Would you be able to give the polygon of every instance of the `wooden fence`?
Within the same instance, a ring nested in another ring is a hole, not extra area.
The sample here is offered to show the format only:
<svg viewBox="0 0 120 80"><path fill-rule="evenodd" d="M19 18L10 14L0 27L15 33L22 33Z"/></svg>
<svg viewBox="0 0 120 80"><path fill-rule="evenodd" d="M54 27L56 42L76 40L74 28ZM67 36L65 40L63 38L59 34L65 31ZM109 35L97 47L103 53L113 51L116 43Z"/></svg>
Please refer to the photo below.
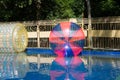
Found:
<svg viewBox="0 0 120 80"><path fill-rule="evenodd" d="M120 50L120 16L115 16L117 17L104 17L96 18L92 18L92 27L91 27L92 29L90 33L91 35L91 49L95 49L110 50ZM43 20L35 21L31 21L19 22L22 23L25 25L28 32L28 38L29 36L28 40L29 39L28 47L42 47L47 48L51 47L49 45L49 34L52 29L54 26L62 21L71 21L71 19L67 19L63 20ZM88 48L88 19L86 18L82 19L73 19L76 20L77 24L81 26L84 31L85 35L86 35L85 46L84 48ZM9 22L12 23L17 23L15 22Z"/></svg>

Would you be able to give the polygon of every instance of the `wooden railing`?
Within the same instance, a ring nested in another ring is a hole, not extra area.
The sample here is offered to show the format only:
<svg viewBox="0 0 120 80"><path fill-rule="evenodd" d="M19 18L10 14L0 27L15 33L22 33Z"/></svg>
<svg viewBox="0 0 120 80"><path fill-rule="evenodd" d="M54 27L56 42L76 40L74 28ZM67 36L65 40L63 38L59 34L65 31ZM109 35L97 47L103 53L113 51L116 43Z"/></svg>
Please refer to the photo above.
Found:
<svg viewBox="0 0 120 80"><path fill-rule="evenodd" d="M91 49L99 49L106 50L104 49L113 50L120 50L120 44L119 46L120 42L120 16L115 16L117 17L106 17L96 18L92 18L92 22L91 39L92 43L91 45ZM25 25L28 32L28 38L29 40L28 47L38 47L38 45L41 47L49 48L49 34L53 27L57 24L63 21L70 21L70 19L65 19L67 20L63 19L65 20L45 20L33 21L29 21L19 22L22 23ZM87 18L83 18L85 19L76 19L78 25L82 26L83 29L85 33L86 37L85 46L84 48L87 48L88 46L88 36L87 38L88 32L88 22ZM9 22L12 23L17 23L15 22ZM39 38L38 36L39 34ZM39 45L38 43L39 41Z"/></svg>

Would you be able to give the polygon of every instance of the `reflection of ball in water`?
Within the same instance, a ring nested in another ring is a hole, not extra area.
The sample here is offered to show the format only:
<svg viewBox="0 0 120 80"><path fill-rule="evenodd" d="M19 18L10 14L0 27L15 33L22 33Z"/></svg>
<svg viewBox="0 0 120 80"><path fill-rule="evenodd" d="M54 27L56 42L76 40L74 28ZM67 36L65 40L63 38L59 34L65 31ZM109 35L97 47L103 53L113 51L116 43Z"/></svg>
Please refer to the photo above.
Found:
<svg viewBox="0 0 120 80"><path fill-rule="evenodd" d="M13 78L24 78L29 69L29 67L27 59L27 55L24 53L17 54L15 53L1 53L0 56L0 71L1 69L0 74L0 80L8 80L8 78L11 80L13 80Z"/></svg>
<svg viewBox="0 0 120 80"><path fill-rule="evenodd" d="M51 80L85 80L86 72L87 74L87 69L86 69L84 64L80 58L78 57L57 57L52 63L50 71L50 74Z"/></svg>
<svg viewBox="0 0 120 80"><path fill-rule="evenodd" d="M85 36L81 27L74 23L70 22L61 22L60 24L56 25L53 29L50 34L50 38L49 39L51 47L58 56L76 56L81 52L84 45Z"/></svg>
<svg viewBox="0 0 120 80"><path fill-rule="evenodd" d="M16 61L16 68L18 76L18 77L22 78L25 77L25 76L29 69L29 66L27 57L26 53L19 53L21 54L17 54Z"/></svg>

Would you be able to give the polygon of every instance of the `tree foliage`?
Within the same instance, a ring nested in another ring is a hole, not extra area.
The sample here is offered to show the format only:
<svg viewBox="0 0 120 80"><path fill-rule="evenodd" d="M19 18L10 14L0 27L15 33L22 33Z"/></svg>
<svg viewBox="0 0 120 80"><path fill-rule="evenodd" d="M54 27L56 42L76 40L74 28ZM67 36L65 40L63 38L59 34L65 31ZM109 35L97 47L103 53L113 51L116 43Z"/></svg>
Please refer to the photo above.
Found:
<svg viewBox="0 0 120 80"><path fill-rule="evenodd" d="M60 18L58 19L68 18L72 18L81 17L81 13L83 12L84 8L84 1L80 0L68 0L70 1L66 0L41 0L41 10L42 16L41 14L42 19L56 19ZM49 2L51 3L48 3ZM42 17L43 16L45 17Z"/></svg>
<svg viewBox="0 0 120 80"><path fill-rule="evenodd" d="M0 0L0 21L19 21L28 20L32 20L43 19L41 20L48 19L56 19L73 18L81 18L81 14L84 12L86 14L85 17L87 17L87 9L85 0L53 0ZM120 0L90 0L91 4L91 11L92 17L96 17L109 16L119 16L120 10Z"/></svg>
<svg viewBox="0 0 120 80"><path fill-rule="evenodd" d="M120 14L120 1L118 0L91 0L91 4L92 10L91 8L92 16L93 17L98 17L111 16L120 16L119 12Z"/></svg>
<svg viewBox="0 0 120 80"><path fill-rule="evenodd" d="M35 19L36 11L35 12L36 7L34 5L35 3L31 0L1 0L0 3L0 11L1 9L0 14L0 21L12 21L21 20L19 21L24 20L34 20Z"/></svg>

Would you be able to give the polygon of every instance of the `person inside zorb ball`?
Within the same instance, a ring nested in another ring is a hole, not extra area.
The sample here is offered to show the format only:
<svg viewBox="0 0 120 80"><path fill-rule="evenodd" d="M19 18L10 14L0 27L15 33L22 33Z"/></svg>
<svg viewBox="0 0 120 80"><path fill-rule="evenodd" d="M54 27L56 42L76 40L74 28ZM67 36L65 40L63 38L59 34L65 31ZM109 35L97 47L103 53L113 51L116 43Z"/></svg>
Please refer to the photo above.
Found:
<svg viewBox="0 0 120 80"><path fill-rule="evenodd" d="M64 57L69 56L67 57L71 56L75 56L79 55L82 50L84 45L85 37L84 33L81 27L78 25L74 23L70 22L62 22L58 24L52 29L52 31L50 33L49 39L50 45L53 50L56 55L57 53L57 56Z"/></svg>

